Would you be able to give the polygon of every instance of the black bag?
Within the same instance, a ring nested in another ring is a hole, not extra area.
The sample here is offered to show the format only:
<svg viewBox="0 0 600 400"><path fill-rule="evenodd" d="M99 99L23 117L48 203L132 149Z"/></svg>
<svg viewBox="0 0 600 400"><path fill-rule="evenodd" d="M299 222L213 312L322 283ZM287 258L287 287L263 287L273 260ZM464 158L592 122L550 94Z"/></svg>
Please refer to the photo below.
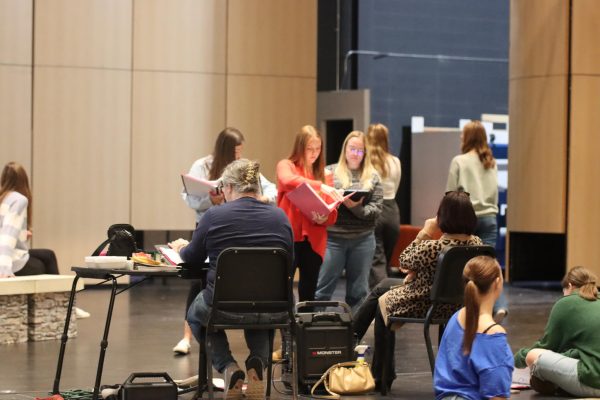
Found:
<svg viewBox="0 0 600 400"><path fill-rule="evenodd" d="M166 372L154 372L146 373L143 372L139 373L132 373L121 387L119 391L119 400L177 400L178 396L177 386L171 378ZM139 378L139 382L133 382ZM147 378L161 378L159 379L149 379Z"/></svg>
<svg viewBox="0 0 600 400"><path fill-rule="evenodd" d="M92 256L98 256L108 244L107 255L110 256L122 256L131 257L132 253L138 252L138 250L134 235L135 235L135 230L131 224L113 224L108 229L107 235L108 239L101 243L98 247L92 254Z"/></svg>

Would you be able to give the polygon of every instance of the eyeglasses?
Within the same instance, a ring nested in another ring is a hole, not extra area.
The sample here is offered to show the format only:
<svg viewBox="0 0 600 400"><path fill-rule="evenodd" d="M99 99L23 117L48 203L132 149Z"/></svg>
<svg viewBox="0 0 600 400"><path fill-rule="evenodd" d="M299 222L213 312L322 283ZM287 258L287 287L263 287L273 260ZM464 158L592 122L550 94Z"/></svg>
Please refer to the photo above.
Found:
<svg viewBox="0 0 600 400"><path fill-rule="evenodd" d="M348 147L348 149L350 152L359 156L363 156L365 153L365 151L366 150L353 147Z"/></svg>
<svg viewBox="0 0 600 400"><path fill-rule="evenodd" d="M460 193L458 194L462 193L466 194L469 198L470 197L470 193L463 190L458 190L454 191L449 191L445 192L445 195L443 196L447 196L448 194L455 193Z"/></svg>

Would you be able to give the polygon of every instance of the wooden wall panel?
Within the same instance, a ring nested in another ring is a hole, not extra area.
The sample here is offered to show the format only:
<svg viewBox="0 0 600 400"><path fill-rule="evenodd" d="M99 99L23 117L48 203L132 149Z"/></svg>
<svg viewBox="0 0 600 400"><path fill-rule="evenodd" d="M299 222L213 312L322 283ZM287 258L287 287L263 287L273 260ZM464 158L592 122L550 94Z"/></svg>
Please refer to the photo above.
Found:
<svg viewBox="0 0 600 400"><path fill-rule="evenodd" d="M132 27L132 0L47 0L36 2L35 17L35 65L85 66L86 67L119 68L129 69L131 65Z"/></svg>
<svg viewBox="0 0 600 400"><path fill-rule="evenodd" d="M183 172L187 172L195 160L208 154L212 151L215 138L225 125L225 80L223 76L192 73L176 73L134 72L133 110L132 185L132 222L137 229L194 229L194 214L181 199L182 184L179 175Z"/></svg>
<svg viewBox="0 0 600 400"><path fill-rule="evenodd" d="M133 44L134 56L134 69L139 70L183 71L208 72L224 73L225 69L226 43L227 39L226 30L226 20L227 2L219 0L146 0L135 2L134 11L134 40Z"/></svg>
<svg viewBox="0 0 600 400"><path fill-rule="evenodd" d="M534 77L566 74L568 67L568 36L569 2L562 0L510 0L510 20L509 79L520 77ZM513 136L511 130L511 141Z"/></svg>
<svg viewBox="0 0 600 400"><path fill-rule="evenodd" d="M277 76L316 77L317 5L315 0L229 0L228 19L228 73L233 74L252 74Z"/></svg>
<svg viewBox="0 0 600 400"><path fill-rule="evenodd" d="M572 74L600 74L600 47L598 43L600 39L600 8L597 0L574 0L573 5L572 26L573 24L572 43Z"/></svg>
<svg viewBox="0 0 600 400"><path fill-rule="evenodd" d="M0 65L0 111L0 169L9 161L16 161L22 164L31 175L31 81L32 75L30 66L12 66Z"/></svg>
<svg viewBox="0 0 600 400"><path fill-rule="evenodd" d="M0 0L0 64L27 65L31 65L32 61L32 23L33 19L32 8L32 0Z"/></svg>
<svg viewBox="0 0 600 400"><path fill-rule="evenodd" d="M33 207L34 247L45 247L54 249L58 256L61 272L65 273L71 266L82 262L105 236L109 224L130 221L130 72L88 69L35 67L33 167Z"/></svg>
<svg viewBox="0 0 600 400"><path fill-rule="evenodd" d="M565 76L552 77L511 80L509 86L510 139L509 148L510 153L507 222L508 231L530 232L565 233L566 193L566 163L567 81Z"/></svg>
<svg viewBox="0 0 600 400"><path fill-rule="evenodd" d="M275 177L275 168L277 161L289 156L295 135L303 125L316 123L316 79L248 76L229 76L227 86L227 125L240 128L246 139L243 157L260 160L262 173L269 179L273 181Z"/></svg>
<svg viewBox="0 0 600 400"><path fill-rule="evenodd" d="M598 239L600 235L600 209L597 202L600 197L600 158L597 153L600 146L600 137L596 129L600 124L600 115L598 111L600 107L600 76L580 77L574 76L572 82L571 130L569 168L569 203L567 234L567 267L571 268L578 265L583 265L600 275L600 252L598 248Z"/></svg>

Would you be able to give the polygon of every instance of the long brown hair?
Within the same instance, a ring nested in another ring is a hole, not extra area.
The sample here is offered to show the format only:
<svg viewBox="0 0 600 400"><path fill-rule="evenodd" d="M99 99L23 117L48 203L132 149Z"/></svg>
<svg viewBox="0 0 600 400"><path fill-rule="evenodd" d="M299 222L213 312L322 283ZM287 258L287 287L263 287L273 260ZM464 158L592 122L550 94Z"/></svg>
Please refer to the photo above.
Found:
<svg viewBox="0 0 600 400"><path fill-rule="evenodd" d="M292 152L288 159L298 166L300 166L306 169L305 162L305 150L310 140L315 138L320 140L321 144L321 151L318 157L313 164L311 170L314 179L324 182L325 176L324 169L325 165L322 134L313 126L309 125L304 125L296 135Z"/></svg>
<svg viewBox="0 0 600 400"><path fill-rule="evenodd" d="M491 150L488 145L485 128L481 122L474 119L463 127L463 137L461 150L463 154L475 149L485 169L488 169L494 167L496 163Z"/></svg>
<svg viewBox="0 0 600 400"><path fill-rule="evenodd" d="M470 354L472 346L478 327L480 307L480 296L488 293L492 287L497 278L499 278L501 273L500 267L496 259L489 256L477 256L467 262L463 271L463 277L466 281L464 294L465 316L465 325L463 343L463 354Z"/></svg>
<svg viewBox="0 0 600 400"><path fill-rule="evenodd" d="M373 166L382 178L386 178L389 173L386 160L389 155L389 133L387 127L380 123L369 125L367 135L367 146L369 147L370 159Z"/></svg>
<svg viewBox="0 0 600 400"><path fill-rule="evenodd" d="M567 272L567 273L562 280L562 287L567 288L570 282L574 289L577 289L580 297L590 301L596 301L598 296L597 281L597 277L592 272L581 266L577 266Z"/></svg>
<svg viewBox="0 0 600 400"><path fill-rule="evenodd" d="M209 173L209 180L217 180L222 174L225 167L233 161L235 160L235 147L244 143L244 135L237 129L232 127L228 127L220 132L216 140L214 149L212 154L213 156L213 161Z"/></svg>
<svg viewBox="0 0 600 400"><path fill-rule="evenodd" d="M10 192L17 192L26 197L28 201L27 214L27 227L30 228L32 221L32 197L27 174L23 166L16 162L11 161L5 165L0 176L0 204Z"/></svg>

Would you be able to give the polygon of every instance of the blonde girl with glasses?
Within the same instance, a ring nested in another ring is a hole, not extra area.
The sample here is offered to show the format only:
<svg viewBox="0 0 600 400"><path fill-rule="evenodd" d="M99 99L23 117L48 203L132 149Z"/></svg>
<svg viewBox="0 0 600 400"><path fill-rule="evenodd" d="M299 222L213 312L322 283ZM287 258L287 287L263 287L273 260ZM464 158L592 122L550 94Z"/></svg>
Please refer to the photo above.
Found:
<svg viewBox="0 0 600 400"><path fill-rule="evenodd" d="M347 192L359 190L362 197L348 198L340 206L336 223L328 227L327 247L323 264L319 273L316 296L317 301L326 301L331 299L337 283L345 269L346 289L345 302L355 310L368 294L368 279L375 249L375 238L374 231L376 222L381 212L383 200L383 191L379 175L372 165L365 135L362 131L352 131L345 139L338 163L327 168L333 172L335 188Z"/></svg>

